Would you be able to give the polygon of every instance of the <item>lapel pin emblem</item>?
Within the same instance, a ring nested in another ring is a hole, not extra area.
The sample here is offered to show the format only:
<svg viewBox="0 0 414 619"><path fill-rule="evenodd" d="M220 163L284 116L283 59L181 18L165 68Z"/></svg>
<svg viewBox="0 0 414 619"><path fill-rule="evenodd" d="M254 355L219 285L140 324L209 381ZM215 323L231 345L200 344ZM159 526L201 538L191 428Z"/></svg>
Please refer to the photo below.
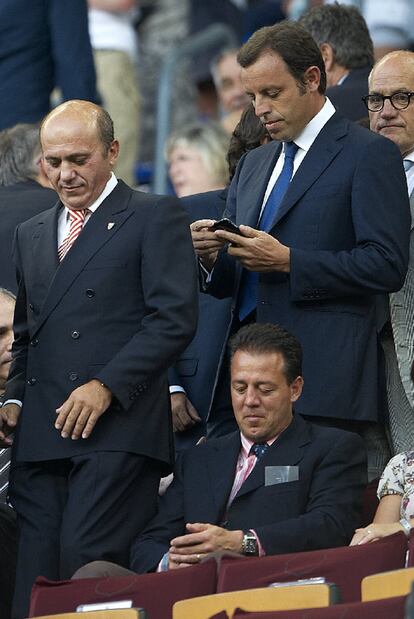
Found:
<svg viewBox="0 0 414 619"><path fill-rule="evenodd" d="M115 223L113 222L109 222L107 225L107 229L110 230L115 226Z"/></svg>

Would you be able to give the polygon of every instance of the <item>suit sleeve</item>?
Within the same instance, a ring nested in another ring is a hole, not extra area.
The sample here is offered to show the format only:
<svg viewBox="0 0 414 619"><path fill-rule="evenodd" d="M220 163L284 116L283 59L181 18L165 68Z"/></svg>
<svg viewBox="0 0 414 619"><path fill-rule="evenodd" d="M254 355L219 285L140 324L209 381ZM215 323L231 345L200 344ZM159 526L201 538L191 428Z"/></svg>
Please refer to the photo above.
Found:
<svg viewBox="0 0 414 619"><path fill-rule="evenodd" d="M142 254L141 278L146 312L137 332L104 367L95 377L108 387L125 409L129 409L137 389L145 388L146 383L153 376L166 371L190 342L195 332L198 315L198 303L196 265L187 216L182 208L175 202L161 198L152 210L151 217L146 217Z"/></svg>
<svg viewBox="0 0 414 619"><path fill-rule="evenodd" d="M96 90L96 80L94 63L88 29L87 0L72 0L68 2L61 2L61 0L49 0L49 23L55 73L55 84L61 89L64 100L79 99L100 103L99 97Z"/></svg>
<svg viewBox="0 0 414 619"><path fill-rule="evenodd" d="M328 248L314 251L291 247L290 288L292 301L308 301L358 295L386 293L399 290L403 284L408 267L409 241L411 221L407 187L400 154L396 146L390 140L382 140L380 144L376 141L370 143L354 155L358 158L352 182L351 204L353 224L355 234L354 245L351 249L335 251Z"/></svg>
<svg viewBox="0 0 414 619"><path fill-rule="evenodd" d="M356 527L360 525L359 521L362 505L362 489L366 482L366 455L362 439L357 435L348 432L329 446L313 471L305 513L296 518L280 521L274 524L254 528L267 555L341 546L348 544Z"/></svg>

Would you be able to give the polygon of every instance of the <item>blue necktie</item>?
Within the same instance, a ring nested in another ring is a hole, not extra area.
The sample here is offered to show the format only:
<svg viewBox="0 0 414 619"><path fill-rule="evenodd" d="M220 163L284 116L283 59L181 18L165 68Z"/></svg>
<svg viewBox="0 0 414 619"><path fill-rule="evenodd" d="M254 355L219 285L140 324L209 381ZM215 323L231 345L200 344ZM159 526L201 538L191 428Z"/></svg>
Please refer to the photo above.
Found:
<svg viewBox="0 0 414 619"><path fill-rule="evenodd" d="M285 158L282 170L267 200L260 219L259 225L259 229L266 232L270 230L278 210L288 188L293 172L294 158L299 147L293 142L286 142L284 145L284 154ZM244 271L242 280L239 301L239 320L242 321L257 307L258 272Z"/></svg>
<svg viewBox="0 0 414 619"><path fill-rule="evenodd" d="M250 454L254 454L259 461L265 454L269 447L270 446L266 443L257 443L253 444L250 450Z"/></svg>

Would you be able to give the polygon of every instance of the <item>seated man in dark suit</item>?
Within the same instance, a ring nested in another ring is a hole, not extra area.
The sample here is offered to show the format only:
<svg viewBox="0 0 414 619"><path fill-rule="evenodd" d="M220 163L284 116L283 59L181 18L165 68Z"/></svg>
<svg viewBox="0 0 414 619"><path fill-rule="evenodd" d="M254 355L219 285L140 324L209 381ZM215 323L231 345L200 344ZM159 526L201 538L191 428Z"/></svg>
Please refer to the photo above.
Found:
<svg viewBox="0 0 414 619"><path fill-rule="evenodd" d="M358 435L334 428L322 427L306 421L292 409L301 394L303 383L301 372L302 347L296 338L278 325L252 324L242 328L230 341L232 403L239 430L182 452L176 464L174 481L161 500L158 513L132 544L130 568L139 573L149 572L159 569L173 569L194 564L213 551L229 551L244 555L268 555L347 545L360 516L362 492L366 479L366 456L362 440ZM100 562L82 568L81 576L126 574L125 570Z"/></svg>

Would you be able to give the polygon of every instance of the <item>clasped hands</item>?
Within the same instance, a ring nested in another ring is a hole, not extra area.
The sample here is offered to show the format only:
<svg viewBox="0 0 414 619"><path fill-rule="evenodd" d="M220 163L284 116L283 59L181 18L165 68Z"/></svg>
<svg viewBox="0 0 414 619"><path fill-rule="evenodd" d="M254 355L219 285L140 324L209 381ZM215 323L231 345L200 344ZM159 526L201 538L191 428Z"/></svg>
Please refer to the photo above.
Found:
<svg viewBox="0 0 414 619"><path fill-rule="evenodd" d="M242 548L243 532L240 530L230 531L218 526L206 523L188 523L186 526L188 533L173 539L169 550L169 569L175 569L188 566L193 565L199 562L209 554L216 551L223 551L234 552L240 554Z"/></svg>
<svg viewBox="0 0 414 619"><path fill-rule="evenodd" d="M212 270L219 250L227 244L228 246L227 252L240 261L243 267L251 271L264 272L276 271L289 272L290 268L290 249L269 234L244 225L240 225L241 235L222 230L212 231L208 229L214 224L214 220L205 219L193 222L190 227L195 251L206 269Z"/></svg>

